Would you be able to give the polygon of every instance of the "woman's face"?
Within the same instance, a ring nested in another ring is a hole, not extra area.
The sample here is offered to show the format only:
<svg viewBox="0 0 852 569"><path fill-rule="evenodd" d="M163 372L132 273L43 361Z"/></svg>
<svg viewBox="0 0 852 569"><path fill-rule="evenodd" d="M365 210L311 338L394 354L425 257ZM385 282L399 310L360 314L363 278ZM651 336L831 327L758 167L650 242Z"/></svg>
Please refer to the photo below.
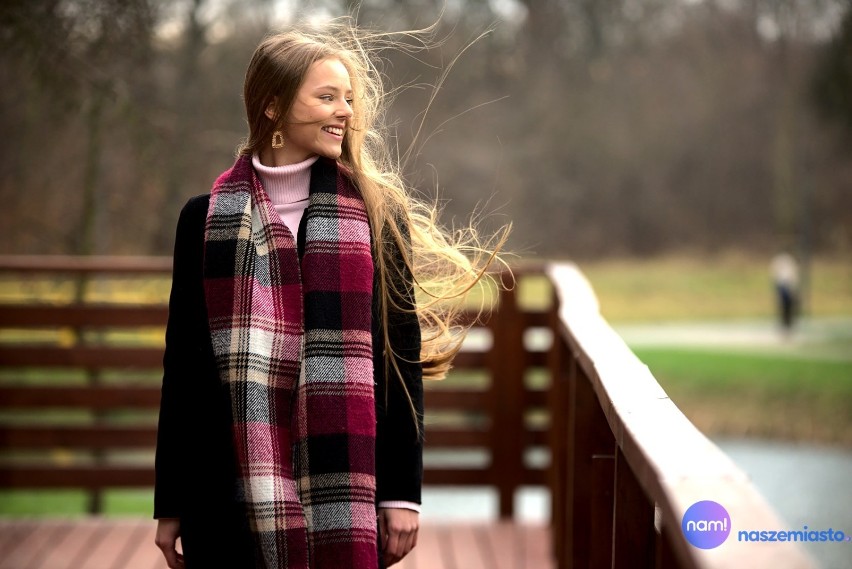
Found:
<svg viewBox="0 0 852 569"><path fill-rule="evenodd" d="M326 59L314 63L309 70L297 94L283 130L284 148L274 150L277 164L291 164L303 161L314 155L318 155L334 159L339 158L342 152L342 144L349 122L353 115L351 104L353 94L349 75L345 66L338 59ZM266 109L268 117L270 109Z"/></svg>

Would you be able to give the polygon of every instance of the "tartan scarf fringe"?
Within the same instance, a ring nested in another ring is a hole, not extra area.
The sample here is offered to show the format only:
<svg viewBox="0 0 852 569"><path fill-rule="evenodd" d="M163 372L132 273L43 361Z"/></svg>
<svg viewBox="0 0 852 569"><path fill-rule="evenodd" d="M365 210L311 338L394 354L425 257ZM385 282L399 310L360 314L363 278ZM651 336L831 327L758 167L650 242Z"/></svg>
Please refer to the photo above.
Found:
<svg viewBox="0 0 852 569"><path fill-rule="evenodd" d="M334 161L320 158L312 167L309 205L304 214L306 226L305 251L300 263L295 238L277 215L252 166L250 157L243 156L217 180L212 190L205 230L204 284L212 340L220 377L229 389L233 419L232 428L239 475L237 496L244 504L257 548L256 565L265 569L376 569L378 563L375 500L375 412L371 329L373 265L367 212L359 193Z"/></svg>

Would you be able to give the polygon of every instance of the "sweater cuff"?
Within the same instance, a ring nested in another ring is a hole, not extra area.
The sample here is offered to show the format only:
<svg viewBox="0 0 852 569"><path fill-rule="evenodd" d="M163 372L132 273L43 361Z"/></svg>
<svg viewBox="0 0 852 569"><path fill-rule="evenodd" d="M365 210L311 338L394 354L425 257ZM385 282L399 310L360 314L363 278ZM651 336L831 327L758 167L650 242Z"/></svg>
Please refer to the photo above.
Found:
<svg viewBox="0 0 852 569"><path fill-rule="evenodd" d="M414 511L418 513L422 512L421 511L421 505L413 502L403 501L382 501L378 503L378 508L387 508L406 509Z"/></svg>

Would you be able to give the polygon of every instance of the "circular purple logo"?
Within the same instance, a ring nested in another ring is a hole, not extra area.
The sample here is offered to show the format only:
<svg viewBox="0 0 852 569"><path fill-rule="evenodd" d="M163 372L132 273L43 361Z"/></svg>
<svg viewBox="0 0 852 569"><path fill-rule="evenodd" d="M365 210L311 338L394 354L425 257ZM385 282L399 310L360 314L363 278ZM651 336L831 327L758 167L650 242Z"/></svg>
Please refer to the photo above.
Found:
<svg viewBox="0 0 852 569"><path fill-rule="evenodd" d="M728 537L731 531L731 522L729 514L723 506L713 501L706 500L697 502L688 508L683 517L682 524L682 530L689 543L698 548L705 549L712 549L721 545Z"/></svg>

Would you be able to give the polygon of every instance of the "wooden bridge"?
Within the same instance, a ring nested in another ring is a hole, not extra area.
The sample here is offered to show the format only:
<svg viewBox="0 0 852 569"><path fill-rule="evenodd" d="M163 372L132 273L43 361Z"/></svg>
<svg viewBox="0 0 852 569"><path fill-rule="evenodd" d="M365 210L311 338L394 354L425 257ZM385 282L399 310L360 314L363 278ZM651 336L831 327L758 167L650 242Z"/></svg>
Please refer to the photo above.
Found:
<svg viewBox="0 0 852 569"><path fill-rule="evenodd" d="M579 271L569 264L518 269L518 286L500 295L499 308L475 328L481 345L459 355L453 377L427 386L426 485L494 486L498 493L500 521L490 524L424 525L417 549L400 567L433 569L478 567L515 568L805 568L814 566L796 543L752 544L737 541L735 531L719 548L703 550L690 545L680 527L688 506L703 499L723 503L735 529L785 527L739 469L680 413L648 371L600 316L594 293ZM0 258L0 488L83 488L91 493L90 511L98 513L105 488L151 487L162 348L162 329L168 313L162 297L168 285L170 259L31 257ZM153 521L94 517L75 520L0 519L0 567L164 567L153 544ZM551 495L551 523L545 527L513 523L515 493L523 485L546 485ZM160 278L160 291L139 296L136 290ZM542 291L537 294L517 294L526 286ZM488 457L479 463L465 460L472 454Z"/></svg>
<svg viewBox="0 0 852 569"><path fill-rule="evenodd" d="M161 554L154 545L155 523L149 520L90 518L78 520L0 520L0 569L168 569ZM519 525L508 522L490 524L427 525L420 530L418 546L394 569L520 569L524 568L549 569L553 567L547 527Z"/></svg>

